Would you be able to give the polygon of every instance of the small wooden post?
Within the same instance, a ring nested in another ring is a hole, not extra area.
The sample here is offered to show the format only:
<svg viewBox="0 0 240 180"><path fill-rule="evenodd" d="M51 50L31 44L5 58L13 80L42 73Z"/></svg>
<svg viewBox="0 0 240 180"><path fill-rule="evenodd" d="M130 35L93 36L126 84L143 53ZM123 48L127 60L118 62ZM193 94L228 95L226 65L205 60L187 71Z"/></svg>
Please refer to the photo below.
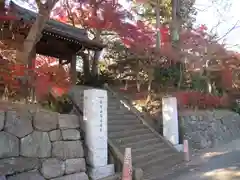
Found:
<svg viewBox="0 0 240 180"><path fill-rule="evenodd" d="M184 144L183 142L184 148L184 160L186 161L190 161L189 147L188 140L184 140Z"/></svg>

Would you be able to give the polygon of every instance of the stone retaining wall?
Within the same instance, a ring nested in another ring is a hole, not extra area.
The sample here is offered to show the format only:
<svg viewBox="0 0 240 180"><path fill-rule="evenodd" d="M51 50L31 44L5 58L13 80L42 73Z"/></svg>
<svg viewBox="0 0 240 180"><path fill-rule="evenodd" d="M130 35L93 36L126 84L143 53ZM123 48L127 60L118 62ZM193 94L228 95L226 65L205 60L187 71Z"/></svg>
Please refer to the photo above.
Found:
<svg viewBox="0 0 240 180"><path fill-rule="evenodd" d="M221 144L240 138L240 115L234 112L227 110L220 110L206 111L199 111L191 112L193 111L184 112L179 115L180 125L180 130L182 137L188 139L190 144L191 148L196 149L202 149L206 148L215 147Z"/></svg>
<svg viewBox="0 0 240 180"><path fill-rule="evenodd" d="M33 112L27 110L19 111L7 110L9 111L0 111L0 180L4 179L11 180L42 180L46 179L57 180L88 180L88 176L86 174L86 165L84 155L83 145L81 141L81 137L79 128L80 126L78 117L74 115L60 114L43 110L40 110Z"/></svg>

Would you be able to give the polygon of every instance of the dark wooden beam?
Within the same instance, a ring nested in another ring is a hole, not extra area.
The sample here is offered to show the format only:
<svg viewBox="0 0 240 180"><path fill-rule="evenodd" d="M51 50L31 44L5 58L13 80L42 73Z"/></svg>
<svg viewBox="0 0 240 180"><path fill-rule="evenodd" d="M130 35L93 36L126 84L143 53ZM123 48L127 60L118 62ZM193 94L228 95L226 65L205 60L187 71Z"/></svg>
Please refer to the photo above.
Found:
<svg viewBox="0 0 240 180"><path fill-rule="evenodd" d="M55 57L61 59L69 59L69 55L70 56L76 53L75 52L67 46L66 46L60 42L54 41L50 41L46 42L44 41L40 41L36 46L36 50L38 54L42 54L42 55Z"/></svg>
<svg viewBox="0 0 240 180"><path fill-rule="evenodd" d="M77 79L76 63L77 57L76 59L76 55L72 55L71 58L70 73L71 81L73 85L76 85Z"/></svg>

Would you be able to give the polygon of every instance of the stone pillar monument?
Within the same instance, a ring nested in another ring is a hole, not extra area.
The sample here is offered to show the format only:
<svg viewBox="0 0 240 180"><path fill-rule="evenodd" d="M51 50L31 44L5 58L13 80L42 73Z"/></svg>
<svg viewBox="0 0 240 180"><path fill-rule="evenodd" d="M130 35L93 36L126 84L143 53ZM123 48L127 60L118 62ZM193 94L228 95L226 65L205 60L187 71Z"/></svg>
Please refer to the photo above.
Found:
<svg viewBox="0 0 240 180"><path fill-rule="evenodd" d="M178 145L179 143L179 135L178 120L177 103L177 99L174 97L165 97L163 98L162 99L162 109L163 127L163 133L164 137L168 140L174 145Z"/></svg>
<svg viewBox="0 0 240 180"><path fill-rule="evenodd" d="M90 89L88 90L84 90L84 116L83 120L85 125L85 135L86 135L85 139L86 145L88 149L87 158L87 162L89 166L89 174L93 180L103 178L114 174L114 167L112 164L108 165L108 153L107 130L107 91L98 89Z"/></svg>

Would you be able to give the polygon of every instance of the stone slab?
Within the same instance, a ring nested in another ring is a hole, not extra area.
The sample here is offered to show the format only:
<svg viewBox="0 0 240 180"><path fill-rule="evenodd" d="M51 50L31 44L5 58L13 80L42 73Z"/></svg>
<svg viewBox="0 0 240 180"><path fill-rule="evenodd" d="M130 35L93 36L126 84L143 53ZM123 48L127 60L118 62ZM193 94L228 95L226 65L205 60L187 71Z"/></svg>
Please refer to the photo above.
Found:
<svg viewBox="0 0 240 180"><path fill-rule="evenodd" d="M115 174L114 165L115 164L107 164L109 165L94 168L90 167L88 169L89 175L92 180L99 180L99 179L114 175Z"/></svg>
<svg viewBox="0 0 240 180"><path fill-rule="evenodd" d="M56 130L50 131L49 133L49 137L51 141L57 141L62 140L62 135L60 129L58 129Z"/></svg>
<svg viewBox="0 0 240 180"><path fill-rule="evenodd" d="M80 158L84 156L84 153L82 143L81 141L57 141L53 143L52 144L53 148L52 149L52 156L58 158L65 160L68 159L76 158Z"/></svg>
<svg viewBox="0 0 240 180"><path fill-rule="evenodd" d="M64 129L66 130L62 130L62 134L63 140L79 140L80 138L80 132L76 129Z"/></svg>
<svg viewBox="0 0 240 180"><path fill-rule="evenodd" d="M42 111L37 111L35 115L33 120L33 124L36 129L40 131L50 131L56 129L58 125L58 114L54 112L46 111L40 110Z"/></svg>
<svg viewBox="0 0 240 180"><path fill-rule="evenodd" d="M17 158L13 158L1 159L0 162L0 171L1 175L9 175L19 173L26 171L29 171L34 169L38 169L40 167L40 163L38 159L36 158L32 158L16 157Z"/></svg>
<svg viewBox="0 0 240 180"><path fill-rule="evenodd" d="M73 174L60 177L51 179L52 180L89 180L89 179L85 172L81 172L83 173L77 173Z"/></svg>
<svg viewBox="0 0 240 180"><path fill-rule="evenodd" d="M19 174L12 176L10 176L6 179L9 180L46 180L37 172L27 172Z"/></svg>
<svg viewBox="0 0 240 180"><path fill-rule="evenodd" d="M41 171L44 177L48 179L58 177L63 175L65 171L65 163L63 161L53 158L49 159L47 159L42 163L42 167Z"/></svg>
<svg viewBox="0 0 240 180"><path fill-rule="evenodd" d="M65 162L66 169L65 172L67 174L69 174L81 172L85 172L86 170L86 163L84 158L79 158L75 159L67 159Z"/></svg>
<svg viewBox="0 0 240 180"><path fill-rule="evenodd" d="M21 155L27 157L36 157L43 158L50 157L51 153L51 143L47 132L43 132L35 131L33 133L21 139L21 143L20 150Z"/></svg>
<svg viewBox="0 0 240 180"><path fill-rule="evenodd" d="M64 114L59 114L58 117L59 125L60 129L71 129L78 128L80 127L80 123L78 117L76 115Z"/></svg>
<svg viewBox="0 0 240 180"><path fill-rule="evenodd" d="M30 113L31 112L26 111L22 111L18 112L14 111L8 111L6 114L6 120L5 124L4 131L12 134L20 138L21 138L29 134L33 131L32 122L32 117Z"/></svg>
<svg viewBox="0 0 240 180"><path fill-rule="evenodd" d="M0 131L0 159L3 158L14 157L19 155L19 139L15 136L13 135L2 131L1 133Z"/></svg>

